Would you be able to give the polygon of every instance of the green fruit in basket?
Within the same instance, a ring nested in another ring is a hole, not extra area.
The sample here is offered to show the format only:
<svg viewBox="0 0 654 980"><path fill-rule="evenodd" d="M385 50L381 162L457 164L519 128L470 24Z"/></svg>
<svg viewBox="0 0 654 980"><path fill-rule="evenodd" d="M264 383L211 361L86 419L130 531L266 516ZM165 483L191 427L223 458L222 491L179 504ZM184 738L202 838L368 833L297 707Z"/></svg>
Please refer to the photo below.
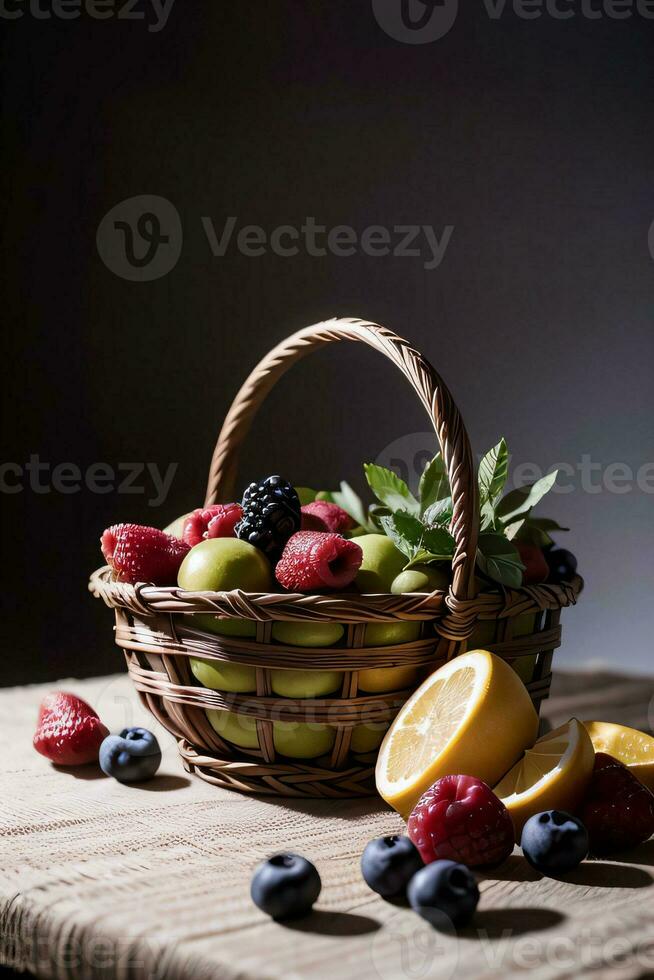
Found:
<svg viewBox="0 0 654 980"><path fill-rule="evenodd" d="M256 691L256 668L245 665L226 663L220 661L194 657L190 657L190 663L191 671L197 680L205 687L231 693L251 693Z"/></svg>
<svg viewBox="0 0 654 980"><path fill-rule="evenodd" d="M336 671L312 671L288 669L272 669L271 674L271 684L273 692L281 697L297 699L320 698L339 690L342 685L343 674Z"/></svg>
<svg viewBox="0 0 654 980"><path fill-rule="evenodd" d="M523 682L527 685L533 678L534 671L536 664L536 655L529 655L516 658L510 664ZM516 638L528 636L534 632L536 627L536 614L522 614L514 620L512 637Z"/></svg>
<svg viewBox="0 0 654 980"><path fill-rule="evenodd" d="M297 722L284 722L278 721L273 723L273 738L275 749L278 753L292 758L303 759L311 759L328 753L333 746L335 739L335 729L314 723L308 724Z"/></svg>
<svg viewBox="0 0 654 980"><path fill-rule="evenodd" d="M449 588L451 579L450 574L443 569L436 566L419 565L401 572L392 582L390 591L394 594L415 593L430 593L434 591L440 591L447 592Z"/></svg>
<svg viewBox="0 0 654 980"><path fill-rule="evenodd" d="M256 720L245 715L220 709L206 709L206 715L211 725L218 734L227 741L239 747L253 749L259 746L258 736L256 728Z"/></svg>
<svg viewBox="0 0 654 980"><path fill-rule="evenodd" d="M363 754L375 751L380 745L389 726L387 723L372 723L360 725L354 728L351 741L350 751L359 754Z"/></svg>
<svg viewBox="0 0 654 980"><path fill-rule="evenodd" d="M395 667L393 668L373 668L360 671L358 685L361 691L368 694L381 693L404 690L414 688L418 677L417 667Z"/></svg>
<svg viewBox="0 0 654 980"><path fill-rule="evenodd" d="M186 519L190 516L190 512L177 518L166 527L164 528L164 532L180 539L182 539L183 530Z"/></svg>
<svg viewBox="0 0 654 980"><path fill-rule="evenodd" d="M366 534L357 537L357 544L361 547L363 554L362 562L355 579L355 583L360 592L369 594L388 593L394 580L403 569L406 563L406 559L387 536L382 534Z"/></svg>
<svg viewBox="0 0 654 980"><path fill-rule="evenodd" d="M364 637L364 646L369 647L387 646L412 642L420 638L421 622L389 622L366 625Z"/></svg>
<svg viewBox="0 0 654 980"><path fill-rule="evenodd" d="M272 574L270 564L261 551L250 544L237 538L216 538L203 541L189 550L178 572L178 583L181 588L190 591L228 591L239 589L248 592L266 592L272 589ZM194 621L199 628L222 635L235 636L255 636L256 627L253 622L242 619L220 620L209 614L195 614Z"/></svg>
<svg viewBox="0 0 654 980"><path fill-rule="evenodd" d="M468 641L468 650L487 649L489 645L493 645L496 641L495 636L498 623L494 618L493 620L478 620L476 624L473 632Z"/></svg>
<svg viewBox="0 0 654 980"><path fill-rule="evenodd" d="M284 645L319 648L332 646L340 640L344 634L344 628L341 624L329 622L325 623L309 622L284 622L280 621L274 623L272 627L272 636L275 641Z"/></svg>
<svg viewBox="0 0 654 980"><path fill-rule="evenodd" d="M322 697L339 689L342 683L342 674L336 671L316 671L277 669L271 671L272 692L282 697L301 699ZM284 645L312 648L328 647L338 642L345 632L342 624L309 622L303 623L279 621L273 624L272 631L273 640Z"/></svg>
<svg viewBox="0 0 654 980"><path fill-rule="evenodd" d="M393 667L391 668L373 668L360 671L358 684L360 689L367 693L382 693L395 690L401 690L413 687L417 677L417 671L415 667ZM369 647L384 646L412 642L419 638L421 630L421 624L417 622L401 623L390 623L368 624L365 629L364 646Z"/></svg>

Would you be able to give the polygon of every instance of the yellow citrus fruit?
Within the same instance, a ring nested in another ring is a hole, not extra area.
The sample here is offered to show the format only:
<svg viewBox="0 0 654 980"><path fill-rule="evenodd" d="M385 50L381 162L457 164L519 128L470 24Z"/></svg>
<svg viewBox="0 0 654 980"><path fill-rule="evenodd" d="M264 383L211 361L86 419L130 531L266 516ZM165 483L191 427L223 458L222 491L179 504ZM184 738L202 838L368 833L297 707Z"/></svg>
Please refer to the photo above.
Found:
<svg viewBox="0 0 654 980"><path fill-rule="evenodd" d="M477 650L454 658L428 677L403 706L382 743L376 768L376 785L381 796L405 818L423 793L438 779L446 775L463 774L477 777L492 785L510 768L537 736L538 717L527 691L513 670L500 658L487 651Z"/></svg>
<svg viewBox="0 0 654 980"><path fill-rule="evenodd" d="M533 815L549 809L558 809L574 813L584 794L594 766L594 752L591 740L582 723L573 718L569 722L546 734L533 745L494 788L494 792L504 803L512 817L518 839L525 822Z"/></svg>
<svg viewBox="0 0 654 980"><path fill-rule="evenodd" d="M626 765L635 776L651 790L654 791L654 738L638 730L612 723L595 721L584 721L584 726L588 732L596 752L606 753Z"/></svg>

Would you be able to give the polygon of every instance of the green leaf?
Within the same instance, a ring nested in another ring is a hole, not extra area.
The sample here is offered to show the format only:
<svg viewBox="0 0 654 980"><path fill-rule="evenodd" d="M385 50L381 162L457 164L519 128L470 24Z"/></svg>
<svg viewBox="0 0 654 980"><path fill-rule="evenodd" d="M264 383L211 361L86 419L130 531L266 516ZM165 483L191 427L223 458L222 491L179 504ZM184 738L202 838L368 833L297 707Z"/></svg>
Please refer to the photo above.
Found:
<svg viewBox="0 0 654 980"><path fill-rule="evenodd" d="M504 527L503 532L509 540L514 540L518 535L525 522L525 518L519 518L514 522Z"/></svg>
<svg viewBox="0 0 654 980"><path fill-rule="evenodd" d="M422 536L421 547L427 550L431 555L433 560L447 560L453 557L455 549L455 541L453 537L447 529L440 527L430 527L425 529Z"/></svg>
<svg viewBox="0 0 654 980"><path fill-rule="evenodd" d="M481 571L491 579L507 587L518 588L522 585L522 573L524 569L517 550L513 544L502 534L489 534L480 534L478 544L477 563Z"/></svg>
<svg viewBox="0 0 654 980"><path fill-rule="evenodd" d="M434 504L450 496L450 487L445 464L439 452L425 467L420 479L419 489L420 505L420 513L424 514Z"/></svg>
<svg viewBox="0 0 654 980"><path fill-rule="evenodd" d="M490 501L486 501L481 504L480 511L480 527L481 531L495 530L496 518L494 506Z"/></svg>
<svg viewBox="0 0 654 980"><path fill-rule="evenodd" d="M358 525L368 527L368 515L361 499L351 486L343 480L340 485L340 491L334 491L330 493L331 502L335 503L348 513Z"/></svg>
<svg viewBox="0 0 654 980"><path fill-rule="evenodd" d="M446 529L437 527L425 527L419 519L405 512L397 512L393 515L381 517L380 520L385 532L395 545L409 560L409 566L418 563L427 563L437 561L450 561L454 553L455 545L453 537Z"/></svg>
<svg viewBox="0 0 654 980"><path fill-rule="evenodd" d="M527 516L532 508L549 492L556 482L558 469L532 484L515 489L502 498L496 508L496 515L505 526L515 521L518 517Z"/></svg>
<svg viewBox="0 0 654 980"><path fill-rule="evenodd" d="M521 526L515 536L515 539L524 543L534 545L540 548L545 548L555 543L551 536L550 532L563 532L569 530L568 528L563 528L554 520L546 518L535 518L530 516L521 522ZM508 536L508 527L506 530Z"/></svg>
<svg viewBox="0 0 654 980"><path fill-rule="evenodd" d="M480 496L482 503L494 502L501 493L507 481L509 457L506 441L503 437L499 443L484 456L479 465L478 479Z"/></svg>
<svg viewBox="0 0 654 980"><path fill-rule="evenodd" d="M545 532L568 532L570 529L566 527L562 527L556 520L550 518L540 517L534 517L530 516L528 519L529 524L534 526Z"/></svg>
<svg viewBox="0 0 654 980"><path fill-rule="evenodd" d="M381 517L380 522L385 532L402 554L411 559L419 548L424 529L422 523L415 517L405 512L397 512L393 515Z"/></svg>
<svg viewBox="0 0 654 980"><path fill-rule="evenodd" d="M449 560L423 549L419 549L414 555L412 559L404 566L404 570L409 570L417 566L426 565L436 563L441 563L445 560Z"/></svg>
<svg viewBox="0 0 654 980"><path fill-rule="evenodd" d="M430 505L424 512L422 518L423 522L427 525L438 525L448 527L452 519L453 511L453 503L452 498L448 496Z"/></svg>
<svg viewBox="0 0 654 980"><path fill-rule="evenodd" d="M389 507L391 511L404 511L417 515L420 511L420 505L405 482L391 470L374 464L364 464L365 477L373 493L382 504Z"/></svg>

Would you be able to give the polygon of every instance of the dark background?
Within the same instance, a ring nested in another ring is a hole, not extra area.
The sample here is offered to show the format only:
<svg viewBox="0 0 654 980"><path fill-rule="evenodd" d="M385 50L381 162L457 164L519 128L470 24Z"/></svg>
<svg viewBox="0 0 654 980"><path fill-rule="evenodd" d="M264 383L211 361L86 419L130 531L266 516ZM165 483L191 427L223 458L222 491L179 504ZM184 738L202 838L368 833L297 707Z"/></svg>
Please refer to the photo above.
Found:
<svg viewBox="0 0 654 980"><path fill-rule="evenodd" d="M652 110L652 19L522 20L509 10L495 22L480 4L465 4L448 36L424 46L403 44L382 32L367 0L281 0L244 3L177 1L165 29L153 34L142 21L37 20L29 14L3 25L4 258L3 459L23 465L32 453L48 464L178 463L175 481L164 506L147 506L151 494L89 493L2 493L3 684L21 683L120 670L121 658L111 641L112 613L85 593L88 573L100 563L98 538L105 525L126 519L161 526L202 501L208 464L220 421L251 365L288 332L331 315L360 315L384 323L412 340L438 367L456 395L477 453L506 435L517 462L578 464L585 453L604 467L619 461L636 469L652 459L654 263L647 240L654 213ZM360 485L361 461L376 458L393 439L428 429L421 410L399 376L374 353L351 345L323 352L293 371L270 399L243 453L244 481L279 469L296 483L331 487L343 476ZM588 584L580 606L566 615L566 639L560 665L611 664L636 671L652 666L652 492L587 493L576 479L574 492L552 497L545 510L574 529L568 537ZM219 230L229 215L270 230L281 224L301 225L308 215L327 227L412 224L455 226L442 266L427 272L422 257L246 257L232 245L223 259L212 256L200 219L209 215ZM161 195L180 212L184 236L181 258L171 273L153 282L127 282L108 269L96 250L97 225L115 204L138 195Z"/></svg>

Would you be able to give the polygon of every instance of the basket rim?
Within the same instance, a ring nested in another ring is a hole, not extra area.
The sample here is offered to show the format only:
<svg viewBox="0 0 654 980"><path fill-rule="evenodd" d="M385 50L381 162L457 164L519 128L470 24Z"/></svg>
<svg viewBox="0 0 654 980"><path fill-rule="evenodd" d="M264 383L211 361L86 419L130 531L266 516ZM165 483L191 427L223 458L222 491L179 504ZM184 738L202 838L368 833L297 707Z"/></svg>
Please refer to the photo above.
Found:
<svg viewBox="0 0 654 980"><path fill-rule="evenodd" d="M346 623L360 623L406 621L425 621L439 619L453 613L473 623L478 619L490 619L575 605L584 585L583 579L577 574L571 581L557 584L524 585L520 588L481 593L470 600L457 600L451 592L390 594L335 593L322 595L294 593L251 593L240 590L218 592L206 591L191 592L175 586L158 586L147 583L130 584L116 581L109 566L105 565L93 572L89 579L88 590L112 608L126 609L144 616L155 616L161 614L212 614L224 619L243 618L260 622L281 621L340 621Z"/></svg>

